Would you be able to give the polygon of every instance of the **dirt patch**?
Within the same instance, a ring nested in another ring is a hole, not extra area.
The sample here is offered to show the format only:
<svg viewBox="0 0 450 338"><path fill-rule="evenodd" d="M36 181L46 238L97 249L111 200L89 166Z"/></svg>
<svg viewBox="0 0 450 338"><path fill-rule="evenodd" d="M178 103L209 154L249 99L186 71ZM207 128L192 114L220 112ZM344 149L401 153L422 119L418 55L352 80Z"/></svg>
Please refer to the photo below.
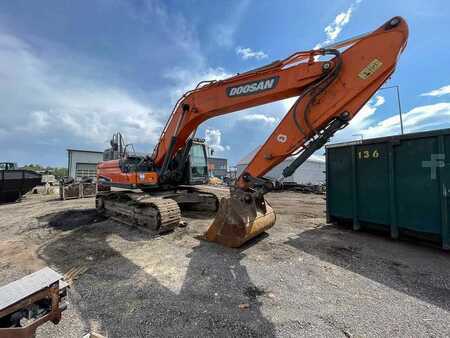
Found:
<svg viewBox="0 0 450 338"><path fill-rule="evenodd" d="M41 216L37 218L40 223L46 223L50 227L57 228L63 230L68 230L79 227L84 225L88 225L105 220L103 216L99 215L95 209L83 209L79 210L66 210L52 213Z"/></svg>
<svg viewBox="0 0 450 338"><path fill-rule="evenodd" d="M22 271L26 274L34 272L46 266L46 262L38 257L39 246L35 244L21 240L0 240L0 271L8 271L12 272L19 266ZM10 282L17 278L15 273L13 273L10 279L8 278L5 283Z"/></svg>
<svg viewBox="0 0 450 338"><path fill-rule="evenodd" d="M360 249L355 247L349 246L348 247L344 246L339 246L333 245L327 248L326 249L327 253L332 256L338 259L348 262L352 260L353 259L360 259L359 255Z"/></svg>
<svg viewBox="0 0 450 338"><path fill-rule="evenodd" d="M249 286L244 289L244 295L248 297L251 300L256 300L256 298L265 294L266 292L266 291L256 286Z"/></svg>
<svg viewBox="0 0 450 338"><path fill-rule="evenodd" d="M98 217L93 199L58 201L34 195L30 199L15 205L0 206L0 286L40 268L45 264L63 273L68 272L73 282L67 311L59 325L47 324L38 330L37 337L80 337L93 330L111 337L176 336L377 336L449 336L450 260L442 251L409 244L325 224L323 197L290 192L280 192L266 196L277 214L276 226L240 249L231 249L200 240L198 236L208 228L214 215L195 212L182 213L188 225L158 238L152 238L136 228Z"/></svg>

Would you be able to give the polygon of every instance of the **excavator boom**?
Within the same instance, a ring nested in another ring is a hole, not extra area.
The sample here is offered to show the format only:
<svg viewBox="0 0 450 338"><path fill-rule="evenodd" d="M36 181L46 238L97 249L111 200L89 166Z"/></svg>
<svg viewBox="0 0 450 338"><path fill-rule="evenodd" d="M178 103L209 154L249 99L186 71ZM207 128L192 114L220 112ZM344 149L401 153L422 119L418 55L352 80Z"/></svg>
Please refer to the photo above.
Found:
<svg viewBox="0 0 450 338"><path fill-rule="evenodd" d="M292 107L244 171L254 177L260 177L303 146L332 120L344 112L348 112L350 120L376 91L393 73L399 56L407 44L408 28L406 23L401 17L394 17L375 31L324 49L296 53L283 60L274 62L266 66L219 81L206 81L201 83L193 90L186 93L177 103L163 131L159 142L155 148L153 156L156 165L162 168L162 174L166 173L165 163L169 164L177 152L185 146L187 140L202 122L213 117L291 97L299 97ZM330 60L315 60L321 55Z"/></svg>

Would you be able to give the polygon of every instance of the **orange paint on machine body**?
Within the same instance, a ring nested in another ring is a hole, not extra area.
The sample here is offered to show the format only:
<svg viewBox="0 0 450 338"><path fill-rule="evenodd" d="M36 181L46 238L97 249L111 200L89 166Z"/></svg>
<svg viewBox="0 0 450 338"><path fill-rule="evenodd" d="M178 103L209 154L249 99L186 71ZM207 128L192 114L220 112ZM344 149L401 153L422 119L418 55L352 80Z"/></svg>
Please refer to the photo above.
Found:
<svg viewBox="0 0 450 338"><path fill-rule="evenodd" d="M153 186L158 184L158 174L155 172L124 172L123 167L121 167L120 162L122 160L111 160L102 162L97 165L97 180L104 183L107 182L111 182L111 186L127 188L134 188L147 186Z"/></svg>

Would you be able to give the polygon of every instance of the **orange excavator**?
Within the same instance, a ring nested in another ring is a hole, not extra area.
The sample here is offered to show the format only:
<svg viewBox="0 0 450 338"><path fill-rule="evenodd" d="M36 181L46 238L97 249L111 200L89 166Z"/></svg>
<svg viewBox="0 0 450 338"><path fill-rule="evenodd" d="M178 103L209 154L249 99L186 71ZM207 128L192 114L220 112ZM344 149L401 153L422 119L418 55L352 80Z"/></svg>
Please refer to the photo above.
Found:
<svg viewBox="0 0 450 338"><path fill-rule="evenodd" d="M406 46L408 37L408 25L402 17L394 17L374 31L324 48L294 53L286 59L219 81L203 81L194 89L186 93L178 100L151 156L141 155L126 151L126 145L114 139L110 153L117 153L114 159L100 163L97 169L98 187L116 187L129 189L117 191L100 191L95 199L98 210L122 222L135 224L158 234L173 229L181 222L180 208L193 208L197 210L217 210L216 217L203 238L231 247L238 247L275 225L275 213L263 196L277 184L263 177L266 173L289 156L297 155L296 159L283 171L283 177L288 177L311 155L325 144L335 132L345 127L363 106L394 72L398 58ZM292 107L249 163L228 194L206 187L207 167L205 146L203 141L195 138L196 128L209 118L291 97L298 97Z"/></svg>

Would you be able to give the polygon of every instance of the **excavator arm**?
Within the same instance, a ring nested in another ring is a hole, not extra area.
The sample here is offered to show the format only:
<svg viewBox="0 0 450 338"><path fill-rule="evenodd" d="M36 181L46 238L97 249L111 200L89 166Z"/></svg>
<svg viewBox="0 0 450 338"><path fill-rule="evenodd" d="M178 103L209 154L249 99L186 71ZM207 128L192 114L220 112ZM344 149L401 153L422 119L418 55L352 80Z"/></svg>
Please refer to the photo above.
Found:
<svg viewBox="0 0 450 338"><path fill-rule="evenodd" d="M362 107L393 73L399 56L406 46L408 35L408 26L402 18L396 16L373 32L320 50L297 54L283 61L276 73L270 76L279 76L279 81L292 81L293 87L297 84L296 93L299 97L267 140L249 163L240 176L230 198L222 200L214 221L205 234L205 239L233 247L239 247L274 225L276 219L274 211L262 196L271 189L273 183L262 178L264 174L287 157L297 153L298 157L283 171L283 176L288 177L316 150L322 147L336 131L346 126ZM314 58L318 55L332 55L330 60L322 62L315 62ZM270 95L276 95L277 87L270 92L256 94L261 100ZM278 88L278 94L282 97L291 96L293 88L284 91ZM297 70L286 79L284 75L291 69ZM229 90L240 87L228 86Z"/></svg>

